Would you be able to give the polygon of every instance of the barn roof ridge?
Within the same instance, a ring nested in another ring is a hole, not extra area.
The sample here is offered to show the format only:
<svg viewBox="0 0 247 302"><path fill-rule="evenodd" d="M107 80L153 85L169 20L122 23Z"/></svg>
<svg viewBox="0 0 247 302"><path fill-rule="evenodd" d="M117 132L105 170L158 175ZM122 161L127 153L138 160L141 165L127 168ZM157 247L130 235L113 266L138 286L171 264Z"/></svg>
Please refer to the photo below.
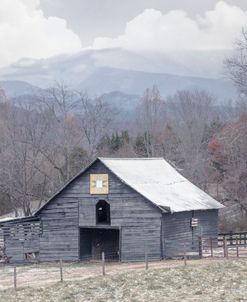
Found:
<svg viewBox="0 0 247 302"><path fill-rule="evenodd" d="M136 192L142 196L146 199L157 208L163 212L163 213L167 213L172 212L170 207L166 206L163 206L159 205L151 200L152 199L147 198L144 194L136 189L130 184L123 179L113 171L112 171L110 167L107 166L107 164L105 164L104 159L107 159L105 158L99 157L96 159L100 160L103 165L111 172L123 183L128 186ZM120 158L106 158L109 159L113 160L118 159L122 159ZM139 158L132 158L135 159L141 159ZM127 159L131 160L131 158L129 158ZM164 159L162 158L161 158L159 159ZM146 159L148 159L147 157Z"/></svg>
<svg viewBox="0 0 247 302"><path fill-rule="evenodd" d="M171 211L169 207L161 206L158 205L150 200L146 197L140 192L139 192L133 188L129 184L124 181L110 169L105 164L103 160L109 159L113 160L117 159L121 159L122 158L98 157L94 160L83 169L71 179L66 183L45 202L33 215L34 216L35 216L40 213L40 211L44 208L58 195L69 185L75 180L88 170L92 165L98 161L99 161L104 165L115 175L119 178L119 180L123 182L145 198L150 202L156 207L162 211L162 212L166 212L166 213ZM129 160L132 159L142 159L140 158L128 158ZM158 159L164 159L162 158L155 158Z"/></svg>
<svg viewBox="0 0 247 302"><path fill-rule="evenodd" d="M182 175L170 164L163 158L156 158L154 161L141 158L128 158L128 161L115 160L115 158L98 158L106 167L126 184L162 210L166 209L166 210L170 209L170 212L178 212L196 210L200 210L219 209L225 207L208 194L192 183Z"/></svg>
<svg viewBox="0 0 247 302"><path fill-rule="evenodd" d="M99 161L103 164L115 175L122 181L157 207L162 211L179 212L183 211L217 209L223 208L224 206L202 190L196 186L183 176L171 165L162 157L142 158L120 158L98 157L69 181L60 189L39 209L33 214L36 215L70 184L84 173L95 163ZM139 183L135 180L139 178ZM126 163L122 166L121 162ZM147 166L145 168L144 162ZM129 165L126 165L127 161ZM135 166L133 170L133 165Z"/></svg>

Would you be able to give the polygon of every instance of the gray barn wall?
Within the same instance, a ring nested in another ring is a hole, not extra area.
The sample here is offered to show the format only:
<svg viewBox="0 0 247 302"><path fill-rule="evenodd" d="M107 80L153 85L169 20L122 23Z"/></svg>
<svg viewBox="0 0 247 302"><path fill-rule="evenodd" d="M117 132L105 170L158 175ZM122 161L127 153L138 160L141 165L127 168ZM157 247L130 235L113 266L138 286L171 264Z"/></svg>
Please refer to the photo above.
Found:
<svg viewBox="0 0 247 302"><path fill-rule="evenodd" d="M11 257L11 262L21 262L25 260L25 253L38 252L39 250L39 239L36 235L35 237L28 239L30 240L21 241L17 238L13 239L6 237L5 242L6 253L8 257Z"/></svg>
<svg viewBox="0 0 247 302"><path fill-rule="evenodd" d="M217 238L218 234L218 210L206 210L202 211L195 211L195 212L194 216L199 219L199 227L198 227L194 229L195 233L195 235L200 236L202 233L202 237L206 239L207 238Z"/></svg>
<svg viewBox="0 0 247 302"><path fill-rule="evenodd" d="M78 199L75 197L70 197L64 196L64 192L59 195L41 211L40 216L42 223L43 231L42 235L40 239L40 261L55 261L60 259L67 260L78 260L78 239L79 235L78 226ZM69 191L73 185L68 187Z"/></svg>
<svg viewBox="0 0 247 302"><path fill-rule="evenodd" d="M161 259L161 211L140 195L123 183L100 162L97 162L81 176L72 183L43 209L40 213L41 220L43 225L43 234L40 240L40 260L57 260L62 257L65 260L77 260L79 256L79 227L92 227L96 226L96 218L95 207L98 200L104 199L110 204L111 210L111 225L115 227L120 227L121 260L125 261L130 260L140 260L144 259L145 245L151 259ZM92 195L88 192L90 187L89 178L91 173L108 173L109 177L109 195Z"/></svg>
<svg viewBox="0 0 247 302"><path fill-rule="evenodd" d="M30 226L31 222L24 222L18 221L20 222L13 223L15 222L5 223L3 228L4 240L4 245L6 249L6 253L8 257L11 257L11 262L17 262L25 260L25 253L38 252L40 248L39 243L39 232L33 233L34 230Z"/></svg>
<svg viewBox="0 0 247 302"><path fill-rule="evenodd" d="M194 249L198 251L198 236L202 236L204 239L212 237L212 238L216 238L218 233L218 210L198 210L196 211L190 211L182 212L171 214L163 214L163 236L164 240L163 243L164 257L171 257L183 253L183 245L186 244L186 249L189 251ZM199 219L199 224L196 228L191 228L191 220L192 216Z"/></svg>

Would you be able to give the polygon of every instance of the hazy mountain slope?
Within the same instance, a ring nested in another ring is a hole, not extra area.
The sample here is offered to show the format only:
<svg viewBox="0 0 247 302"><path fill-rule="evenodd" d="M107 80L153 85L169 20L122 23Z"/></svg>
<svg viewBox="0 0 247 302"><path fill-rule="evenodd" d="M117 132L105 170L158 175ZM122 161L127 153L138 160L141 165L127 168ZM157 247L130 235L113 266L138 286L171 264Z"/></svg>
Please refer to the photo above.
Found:
<svg viewBox="0 0 247 302"><path fill-rule="evenodd" d="M136 53L121 49L113 49L95 50L89 49L70 55L62 55L47 59L39 60L24 59L6 68L0 70L0 79L10 81L16 80L29 82L33 86L29 88L28 84L18 82L6 83L4 84L9 95L28 94L32 89L37 93L35 86L46 88L54 85L56 81L63 81L69 86L74 89L87 90L93 96L115 91L119 91L125 94L142 95L145 88L157 85L161 91L163 96L175 93L178 89L204 89L213 94L221 100L236 97L236 92L231 82L219 78L222 73L222 62L228 52L224 51L213 52L207 51L193 51L181 52L177 51L171 54L146 52Z"/></svg>
<svg viewBox="0 0 247 302"><path fill-rule="evenodd" d="M3 88L5 92L7 97L12 98L17 97L23 95L30 95L37 94L42 92L42 89L29 83L24 81L12 80L9 80L5 81L0 81L0 88Z"/></svg>
<svg viewBox="0 0 247 302"><path fill-rule="evenodd" d="M195 77L181 76L168 74L152 73L119 69L105 68L99 68L86 79L80 83L76 88L87 91L91 94L95 94L99 95L104 93L108 93L112 91L120 91L129 94L133 94L142 95L146 87L150 87L153 85L157 85L162 95L166 96L174 93L178 90L185 89L203 89L216 96L220 100L222 100L236 97L236 92L231 82L223 79L211 79Z"/></svg>
<svg viewBox="0 0 247 302"><path fill-rule="evenodd" d="M6 94L6 96L9 101L13 101L16 105L21 104L28 103L33 101L35 96L42 94L43 97L46 93L46 90L40 88L23 81L15 81L17 80L12 81L0 81L0 88L3 88ZM104 94L100 96L103 101L112 106L116 108L130 111L134 109L140 99L140 96L127 94L119 91L112 91L112 92Z"/></svg>
<svg viewBox="0 0 247 302"><path fill-rule="evenodd" d="M120 109L124 108L126 110L133 110L133 108L137 105L140 100L140 96L123 93L119 91L112 91L112 92L101 95L101 99L105 102L116 108L116 107Z"/></svg>
<svg viewBox="0 0 247 302"><path fill-rule="evenodd" d="M116 48L112 49L95 50L91 49L84 50L74 54L57 56L47 59L36 60L30 59L23 59L18 62L0 70L0 79L6 79L13 80L13 79L26 81L39 86L50 86L54 80L67 80L72 85L77 84L86 78L98 68L107 67L120 69L141 71L155 73L162 73L186 76L217 78L222 76L223 66L223 60L230 54L227 50L217 51L184 51L182 52L178 50L171 53L145 52L136 52Z"/></svg>

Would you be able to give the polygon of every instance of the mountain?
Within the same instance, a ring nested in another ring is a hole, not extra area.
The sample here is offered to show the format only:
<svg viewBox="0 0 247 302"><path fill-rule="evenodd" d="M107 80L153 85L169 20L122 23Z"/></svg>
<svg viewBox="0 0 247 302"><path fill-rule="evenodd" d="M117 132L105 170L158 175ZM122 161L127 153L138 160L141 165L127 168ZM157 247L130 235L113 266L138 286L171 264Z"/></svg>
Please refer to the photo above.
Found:
<svg viewBox="0 0 247 302"><path fill-rule="evenodd" d="M173 94L178 90L191 89L205 90L214 95L221 101L236 97L236 92L234 87L229 80L221 79L213 79L197 77L173 75L171 74L167 74L144 72L128 70L108 68L99 68L78 85L76 89L85 90L90 94L98 95L116 90L122 92L129 94L142 95L145 89L154 85L158 87L163 96L167 96Z"/></svg>
<svg viewBox="0 0 247 302"><path fill-rule="evenodd" d="M177 51L172 53L157 53L147 52L137 53L121 49L112 49L96 50L88 49L71 55L62 55L43 60L23 59L18 62L0 70L0 86L7 87L6 91L9 96L21 94L39 93L39 87L44 88L54 86L55 82L64 82L73 89L81 90L85 90L92 96L98 96L104 94L108 94L115 91L128 95L142 95L145 89L154 85L158 86L161 92L164 97L174 93L180 89L203 89L214 95L221 101L227 99L236 97L236 92L231 82L219 76L222 74L222 60L229 54L227 51L181 52ZM120 97L113 94L110 98L114 96L115 102Z"/></svg>
<svg viewBox="0 0 247 302"><path fill-rule="evenodd" d="M4 89L6 96L10 98L13 98L26 95L36 95L41 93L42 91L43 90L39 87L32 85L29 83L24 81L14 80L9 80L3 81L5 80L1 81L0 82L0 87Z"/></svg>
<svg viewBox="0 0 247 302"><path fill-rule="evenodd" d="M61 55L45 59L36 60L32 59L22 59L14 64L0 70L0 79L11 80L22 80L41 87L46 87L51 85L55 81L63 80L69 83L71 86L76 85L98 69L104 67L145 72L197 77L218 78L222 75L223 67L222 63L225 57L230 55L230 52L226 50L218 51L174 51L169 53L149 52L135 52L117 48L112 49L103 49L101 50L87 49L71 55Z"/></svg>

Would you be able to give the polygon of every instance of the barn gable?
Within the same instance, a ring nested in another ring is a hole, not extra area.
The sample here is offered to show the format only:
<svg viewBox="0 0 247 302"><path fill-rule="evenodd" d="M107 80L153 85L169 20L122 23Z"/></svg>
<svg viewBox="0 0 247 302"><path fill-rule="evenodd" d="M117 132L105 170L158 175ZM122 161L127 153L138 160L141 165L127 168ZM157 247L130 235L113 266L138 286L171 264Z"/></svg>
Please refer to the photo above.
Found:
<svg viewBox="0 0 247 302"><path fill-rule="evenodd" d="M150 257L157 259L161 258L161 238L160 240L162 214L160 209L123 182L104 165L101 161L97 160L93 164L77 177L45 205L38 213L42 222L43 228L43 233L40 239L40 260L56 260L59 254L65 260L78 259L78 253L82 260L86 253L86 245L83 240L91 240L94 235L97 234L97 229L111 231L116 230L119 243L121 242L121 259L130 260L139 259L144 257L144 246L149 246L150 250ZM105 174L109 174L109 194L90 194L90 174ZM96 211L97 203L102 200L105 201L110 205L110 223L101 225L96 222ZM113 249L112 242L109 249Z"/></svg>
<svg viewBox="0 0 247 302"><path fill-rule="evenodd" d="M66 184L47 201L33 216L40 215L44 208L45 208L58 197L62 194L66 195L65 191L70 189L79 179L83 177L84 179L85 184L88 188L85 188L89 193L90 189L88 181L90 176L90 173L97 173L93 170L97 170L99 166L100 168L101 166L100 170L105 172L103 173L109 173L117 179L119 180L117 181L127 186L128 186L130 190L134 192L138 195L141 195L146 202L150 202L153 206L155 208L162 212L169 212L169 208L166 209L166 207L161 207L151 201L145 196L140 192L139 192L132 187L132 186L125 182L113 171L109 168L101 158L97 158L96 160L91 163L91 164L78 174ZM110 187L109 194L114 193L114 189ZM87 178L82 176L87 174L88 179L85 179ZM97 174L102 172L98 171ZM96 166L96 169L94 169L94 166Z"/></svg>
<svg viewBox="0 0 247 302"><path fill-rule="evenodd" d="M162 158L124 158L115 159L109 158L98 158L83 171L81 172L49 200L42 208L38 210L36 214L40 213L42 209L76 180L98 162L100 162L120 180L158 208L163 212L178 212L196 210L206 210L223 208L224 206L193 184L179 173L169 164Z"/></svg>

